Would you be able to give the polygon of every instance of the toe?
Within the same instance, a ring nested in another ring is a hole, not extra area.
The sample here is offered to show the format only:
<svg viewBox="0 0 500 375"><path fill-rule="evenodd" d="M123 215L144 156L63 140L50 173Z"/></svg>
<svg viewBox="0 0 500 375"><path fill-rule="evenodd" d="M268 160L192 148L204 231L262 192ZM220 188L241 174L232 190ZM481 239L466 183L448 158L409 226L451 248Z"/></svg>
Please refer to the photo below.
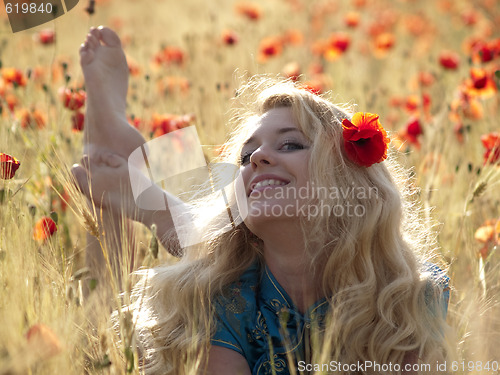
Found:
<svg viewBox="0 0 500 375"><path fill-rule="evenodd" d="M89 157L86 153L80 160L80 166L82 166L87 169L88 169L90 165Z"/></svg>
<svg viewBox="0 0 500 375"><path fill-rule="evenodd" d="M71 172L73 176L73 183L80 192L89 197L90 195L88 176L88 172L85 168L78 164L74 164L71 169Z"/></svg>
<svg viewBox="0 0 500 375"><path fill-rule="evenodd" d="M102 42L106 45L111 47L120 46L121 44L120 39L116 33L112 30L106 27L100 26L99 29L101 38L100 38Z"/></svg>
<svg viewBox="0 0 500 375"><path fill-rule="evenodd" d="M90 48L94 49L96 48L100 45L98 37L93 34L89 33L87 37L86 43L90 46Z"/></svg>
<svg viewBox="0 0 500 375"><path fill-rule="evenodd" d="M88 34L93 36L97 38L98 40L100 37L100 30L97 28L92 27L89 31L89 33Z"/></svg>
<svg viewBox="0 0 500 375"><path fill-rule="evenodd" d="M82 66L90 64L93 60L94 54L88 47L82 47L80 50L80 62ZM84 72L85 74L85 69Z"/></svg>
<svg viewBox="0 0 500 375"><path fill-rule="evenodd" d="M81 54L87 52L89 47L88 46L87 42L86 41L80 45L79 53Z"/></svg>

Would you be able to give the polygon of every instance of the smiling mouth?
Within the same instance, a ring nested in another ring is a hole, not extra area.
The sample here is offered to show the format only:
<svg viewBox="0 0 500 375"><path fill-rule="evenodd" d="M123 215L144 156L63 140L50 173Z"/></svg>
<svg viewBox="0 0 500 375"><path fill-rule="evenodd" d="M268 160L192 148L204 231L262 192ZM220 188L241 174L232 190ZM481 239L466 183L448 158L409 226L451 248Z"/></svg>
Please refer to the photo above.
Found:
<svg viewBox="0 0 500 375"><path fill-rule="evenodd" d="M261 191L267 188L274 188L287 185L290 183L281 180L273 179L265 179L267 180L263 180L256 183L251 186L249 195L256 191Z"/></svg>

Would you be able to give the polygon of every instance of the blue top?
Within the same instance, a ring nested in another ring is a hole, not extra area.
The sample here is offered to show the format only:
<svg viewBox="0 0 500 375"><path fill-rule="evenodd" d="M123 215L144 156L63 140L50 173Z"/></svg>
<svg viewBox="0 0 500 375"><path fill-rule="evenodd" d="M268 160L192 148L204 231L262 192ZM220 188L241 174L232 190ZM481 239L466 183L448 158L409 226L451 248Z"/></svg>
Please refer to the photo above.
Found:
<svg viewBox="0 0 500 375"><path fill-rule="evenodd" d="M328 301L324 298L311 306L304 314L300 313L290 298L266 266L261 273L259 263L255 263L245 271L238 281L229 285L224 291L223 295L217 297L214 302L216 313L216 331L211 341L212 345L220 346L234 350L246 358L253 375L263 375L272 374L273 367L277 374L288 375L289 355L296 363L303 361L310 363L308 346L309 334L311 327L322 326L329 307ZM446 310L449 297L448 278L441 269L431 263L425 263L425 271L431 273L431 277L440 287L443 291L444 306ZM429 293L426 292L426 300L432 297L432 288L428 288Z"/></svg>

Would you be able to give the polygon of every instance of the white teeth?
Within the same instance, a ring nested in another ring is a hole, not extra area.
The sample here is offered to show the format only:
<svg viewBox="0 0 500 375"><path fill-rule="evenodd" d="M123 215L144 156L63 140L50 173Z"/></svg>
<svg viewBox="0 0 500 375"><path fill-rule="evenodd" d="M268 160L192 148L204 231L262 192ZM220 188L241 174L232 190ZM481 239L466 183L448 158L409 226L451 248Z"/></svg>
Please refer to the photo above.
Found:
<svg viewBox="0 0 500 375"><path fill-rule="evenodd" d="M257 187L262 187L270 185L286 185L287 183L283 181L273 179L269 179L267 180L263 180L258 182L253 188L254 189L259 188Z"/></svg>

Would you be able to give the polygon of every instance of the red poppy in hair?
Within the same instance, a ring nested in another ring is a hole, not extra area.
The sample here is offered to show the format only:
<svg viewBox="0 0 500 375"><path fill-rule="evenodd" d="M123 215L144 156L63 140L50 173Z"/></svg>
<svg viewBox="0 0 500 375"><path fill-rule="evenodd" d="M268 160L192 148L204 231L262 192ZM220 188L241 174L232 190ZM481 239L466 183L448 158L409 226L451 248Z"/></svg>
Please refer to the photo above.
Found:
<svg viewBox="0 0 500 375"><path fill-rule="evenodd" d="M387 158L387 152L389 140L385 131L379 121L379 116L375 114L358 112L354 114L351 120L344 119L342 123L343 129L344 146L348 157L354 162L362 166L368 167L373 164L381 162Z"/></svg>

